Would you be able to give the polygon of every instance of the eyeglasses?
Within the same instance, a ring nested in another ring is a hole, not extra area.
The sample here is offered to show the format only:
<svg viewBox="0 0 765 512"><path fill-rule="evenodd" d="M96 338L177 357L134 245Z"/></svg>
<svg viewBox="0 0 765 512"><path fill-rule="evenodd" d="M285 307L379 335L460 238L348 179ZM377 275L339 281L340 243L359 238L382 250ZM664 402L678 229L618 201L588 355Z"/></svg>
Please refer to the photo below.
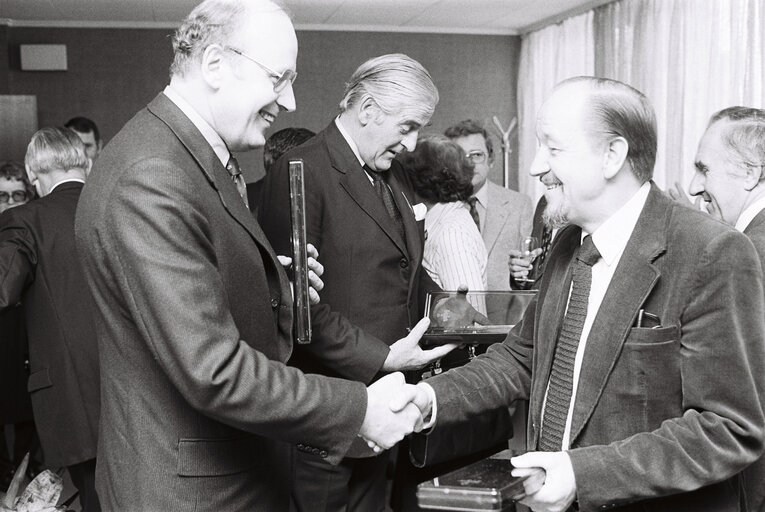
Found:
<svg viewBox="0 0 765 512"><path fill-rule="evenodd" d="M281 92L286 86L288 82L291 84L297 79L297 72L293 70L289 69L286 70L281 74L262 64L242 51L236 48L225 45L224 49L232 52L245 58L254 63L267 73L268 73L270 77L276 80L273 87L273 91L277 93Z"/></svg>
<svg viewBox="0 0 765 512"><path fill-rule="evenodd" d="M4 191L0 191L0 203L9 203L11 196L15 202L26 202L29 196L26 191L22 190L18 190L10 193Z"/></svg>
<svg viewBox="0 0 765 512"><path fill-rule="evenodd" d="M486 160L487 154L482 151L473 151L466 154L466 156L473 164L477 164L484 163Z"/></svg>

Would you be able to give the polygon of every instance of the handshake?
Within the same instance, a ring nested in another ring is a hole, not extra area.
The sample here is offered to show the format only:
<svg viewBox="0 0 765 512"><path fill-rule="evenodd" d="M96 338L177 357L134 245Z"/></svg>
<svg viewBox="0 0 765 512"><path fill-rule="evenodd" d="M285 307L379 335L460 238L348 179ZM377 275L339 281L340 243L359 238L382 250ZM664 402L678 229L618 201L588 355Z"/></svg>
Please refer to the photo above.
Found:
<svg viewBox="0 0 765 512"><path fill-rule="evenodd" d="M431 395L422 383L415 385L407 384L402 373L396 372L387 375L375 382L367 388L368 397L366 414L360 430L359 435L375 453L379 453L384 449L389 449L399 442L408 434L422 430L427 418L431 415L432 407Z"/></svg>

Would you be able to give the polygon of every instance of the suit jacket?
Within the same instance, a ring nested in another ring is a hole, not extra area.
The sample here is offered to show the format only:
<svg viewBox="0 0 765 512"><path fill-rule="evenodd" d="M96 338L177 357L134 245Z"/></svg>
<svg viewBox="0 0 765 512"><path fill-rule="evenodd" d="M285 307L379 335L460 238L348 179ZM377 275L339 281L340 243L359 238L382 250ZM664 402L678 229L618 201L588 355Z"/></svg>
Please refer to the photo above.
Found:
<svg viewBox="0 0 765 512"><path fill-rule="evenodd" d="M294 361L296 365L309 371L341 376L367 383L378 373L389 352L388 345L407 335L407 330L421 317L424 291L438 289L421 266L424 222L416 221L410 204L415 204L408 178L398 162L392 162L389 183L405 226L405 240L400 236L356 157L333 121L325 130L279 159L265 179L263 201L258 215L264 231L279 254L290 254L290 229L288 175L288 160L300 157L304 160L307 238L319 251L319 261L324 265L322 302L311 309L314 321L338 313L363 331L351 330L340 321L328 324L326 329L314 329L312 344L298 347Z"/></svg>
<svg viewBox="0 0 765 512"><path fill-rule="evenodd" d="M0 227L0 310L15 306L19 301L23 304L27 325L30 371L27 388L30 393L36 425L47 463L56 466L67 466L93 459L96 455L99 408L99 376L97 344L92 321L92 302L82 270L77 259L74 236L75 211L83 186L76 181L58 185L48 196L4 212Z"/></svg>
<svg viewBox="0 0 765 512"><path fill-rule="evenodd" d="M762 456L743 472L745 484L746 498L749 512L765 512L765 456ZM748 236L754 245L763 268L765 268L765 210L761 210L744 230L744 234ZM761 368L754 374L760 377L756 380L760 386L760 396L765 401L765 368Z"/></svg>
<svg viewBox="0 0 765 512"><path fill-rule="evenodd" d="M486 210L486 224L480 231L489 256L487 269L488 283L488 290L510 290L510 270L508 266L510 250L519 248L523 238L531 232L531 215L533 211L530 198L524 194L500 186L487 180L486 185L489 195L489 204Z"/></svg>
<svg viewBox="0 0 765 512"><path fill-rule="evenodd" d="M580 511L593 511L602 507L618 510L662 512L723 512L740 510L737 474L762 452L764 419L756 382L763 376L754 373L765 361L765 323L761 265L748 238L704 214L675 203L654 185L596 316L587 342L572 419L570 456L575 474ZM521 321L502 344L498 344L468 365L429 380L438 398L438 419L432 435L442 429L455 441L481 435L482 426L469 423L478 412L503 407L515 400L529 397L528 450L537 449L543 404L560 324L567 301L569 261L580 242L581 229L571 226L557 234L536 300L530 305ZM634 328L639 309L659 315L660 326Z"/></svg>
<svg viewBox="0 0 765 512"><path fill-rule="evenodd" d="M97 307L97 325L101 355L102 409L96 484L103 508L109 510L287 510L289 499L291 444L299 444L331 462L339 462L360 428L366 409L366 389L358 383L306 375L283 364L291 354L292 301L286 276L274 253L214 151L189 119L162 93L123 127L99 158L85 188L77 215L77 238Z"/></svg>
<svg viewBox="0 0 765 512"><path fill-rule="evenodd" d="M3 391L0 395L0 425L28 422L33 420L32 408L29 394L27 390L28 372L26 368L28 359L28 346L23 307L19 304L10 307L0 312L0 333L2 333L2 342L0 342L0 387Z"/></svg>

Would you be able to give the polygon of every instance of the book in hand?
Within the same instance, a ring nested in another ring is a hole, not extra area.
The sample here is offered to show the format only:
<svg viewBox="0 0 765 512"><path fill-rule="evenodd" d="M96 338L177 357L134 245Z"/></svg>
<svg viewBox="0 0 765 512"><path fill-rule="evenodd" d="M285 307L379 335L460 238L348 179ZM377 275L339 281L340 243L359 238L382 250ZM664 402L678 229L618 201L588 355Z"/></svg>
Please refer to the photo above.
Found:
<svg viewBox="0 0 765 512"><path fill-rule="evenodd" d="M514 477L511 473L513 467L510 460L511 456L518 455L506 449L490 457L428 481L418 484L417 497L419 507L425 509L474 512L472 511L510 511L515 501L525 496L524 480L531 478L539 478L544 470L526 477Z"/></svg>

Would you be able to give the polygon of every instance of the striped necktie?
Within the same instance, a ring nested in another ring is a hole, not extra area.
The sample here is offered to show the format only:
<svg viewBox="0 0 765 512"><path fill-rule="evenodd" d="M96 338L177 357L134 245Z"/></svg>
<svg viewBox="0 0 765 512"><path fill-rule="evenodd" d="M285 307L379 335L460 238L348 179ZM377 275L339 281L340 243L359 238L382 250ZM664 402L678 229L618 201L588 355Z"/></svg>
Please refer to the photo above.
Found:
<svg viewBox="0 0 765 512"><path fill-rule="evenodd" d="M589 234L584 239L573 260L572 283L569 301L556 347L548 387L538 448L542 451L559 451L563 449L562 442L571 401L573 388L574 363L586 316L592 276L592 266L600 258L600 254L594 244Z"/></svg>
<svg viewBox="0 0 765 512"><path fill-rule="evenodd" d="M226 168L230 175L246 207L249 208L246 185L241 170L237 161L233 155L230 155Z"/></svg>

